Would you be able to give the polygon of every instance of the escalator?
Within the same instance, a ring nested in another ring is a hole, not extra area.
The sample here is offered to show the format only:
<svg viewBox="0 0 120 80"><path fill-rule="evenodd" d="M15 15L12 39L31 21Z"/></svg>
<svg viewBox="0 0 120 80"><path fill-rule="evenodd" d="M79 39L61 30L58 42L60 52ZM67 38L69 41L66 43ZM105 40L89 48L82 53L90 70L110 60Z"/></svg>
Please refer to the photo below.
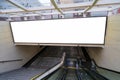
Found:
<svg viewBox="0 0 120 80"><path fill-rule="evenodd" d="M65 73L63 68L61 68L57 70L50 75L42 79L43 80L60 80L62 77L64 73Z"/></svg>
<svg viewBox="0 0 120 80"><path fill-rule="evenodd" d="M57 69L52 72L48 75L41 79L40 80L108 80L107 78L99 74L93 66L92 60L89 56L88 53L85 48L71 47L60 47L62 51L60 52L65 52L66 54L66 56L62 65ZM35 80L39 80L40 79L33 79Z"/></svg>
<svg viewBox="0 0 120 80"><path fill-rule="evenodd" d="M94 71L87 69L85 69L86 73L87 73L95 80L110 80L105 77Z"/></svg>
<svg viewBox="0 0 120 80"><path fill-rule="evenodd" d="M74 69L67 69L67 73L65 79L66 80L78 80L76 73L76 70Z"/></svg>
<svg viewBox="0 0 120 80"><path fill-rule="evenodd" d="M75 62L76 63L74 59L66 59L64 65L62 66L51 74L42 79L43 80L78 80L76 72Z"/></svg>
<svg viewBox="0 0 120 80"><path fill-rule="evenodd" d="M94 80L94 78L92 77L87 73L86 72L84 69L84 67L82 63L82 59L77 59L77 66L78 64L77 74L79 77L78 76L79 80Z"/></svg>
<svg viewBox="0 0 120 80"><path fill-rule="evenodd" d="M84 65L80 64L81 63L83 62L80 60L78 62L79 62L79 69L80 69L80 72L84 72L84 74L87 74L85 76L83 76L83 78L85 78L86 77L87 79L82 79L82 80L110 80L98 73L98 71L96 70L96 68L94 68L91 66L92 68L85 67L86 65L84 66ZM91 64L93 64L91 63ZM86 76L87 75L87 77ZM91 60L92 61L92 60ZM81 76L82 77L82 76Z"/></svg>

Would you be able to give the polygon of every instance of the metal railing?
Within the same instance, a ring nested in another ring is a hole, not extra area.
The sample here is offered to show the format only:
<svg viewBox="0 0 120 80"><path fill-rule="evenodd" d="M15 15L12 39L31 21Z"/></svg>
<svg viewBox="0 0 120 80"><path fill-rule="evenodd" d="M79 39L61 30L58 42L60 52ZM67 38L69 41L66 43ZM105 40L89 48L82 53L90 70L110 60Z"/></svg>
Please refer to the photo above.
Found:
<svg viewBox="0 0 120 80"><path fill-rule="evenodd" d="M13 60L6 60L0 61L0 63L12 62L21 61L24 59L15 59Z"/></svg>
<svg viewBox="0 0 120 80"><path fill-rule="evenodd" d="M63 55L60 63L59 63L45 72L40 75L38 75L34 78L30 79L33 80L40 80L44 78L56 70L60 68L63 64L65 59L65 55L67 54L63 53Z"/></svg>

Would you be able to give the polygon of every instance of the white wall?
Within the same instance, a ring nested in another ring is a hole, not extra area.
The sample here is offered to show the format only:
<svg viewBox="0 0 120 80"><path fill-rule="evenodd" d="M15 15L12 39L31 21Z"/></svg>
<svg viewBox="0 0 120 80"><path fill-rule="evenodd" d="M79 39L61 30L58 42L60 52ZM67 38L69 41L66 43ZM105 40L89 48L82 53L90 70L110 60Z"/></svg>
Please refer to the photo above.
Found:
<svg viewBox="0 0 120 80"><path fill-rule="evenodd" d="M110 70L119 71L120 73L120 14L118 15L113 15L108 17L108 22L107 26L108 24L107 30L106 41L105 48L101 49L103 48L88 48L89 53L90 51L90 56L95 59L95 60L98 65L99 66L105 68L112 69Z"/></svg>
<svg viewBox="0 0 120 80"><path fill-rule="evenodd" d="M0 73L2 73L8 71L9 71L20 68L22 66L28 61L37 53L41 50L40 49L38 46L15 46L13 42L10 28L9 23L9 22L4 21L0 21ZM22 59L22 61L17 61L9 62L1 63L1 61L11 60L15 60L18 59Z"/></svg>

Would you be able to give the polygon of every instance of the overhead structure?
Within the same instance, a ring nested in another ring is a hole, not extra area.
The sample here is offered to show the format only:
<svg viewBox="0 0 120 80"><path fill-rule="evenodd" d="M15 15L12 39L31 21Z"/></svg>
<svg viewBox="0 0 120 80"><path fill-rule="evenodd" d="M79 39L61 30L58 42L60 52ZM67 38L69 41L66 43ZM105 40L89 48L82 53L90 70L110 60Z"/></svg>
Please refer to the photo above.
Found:
<svg viewBox="0 0 120 80"><path fill-rule="evenodd" d="M12 4L21 9L25 11L28 11L27 8L20 4L14 0L5 0Z"/></svg>
<svg viewBox="0 0 120 80"><path fill-rule="evenodd" d="M99 0L94 0L92 5L87 8L86 9L84 12L85 13L93 7L95 6L95 5L98 1Z"/></svg>
<svg viewBox="0 0 120 80"><path fill-rule="evenodd" d="M11 17L18 16L16 17L28 16L39 15L37 16L42 15L48 15L61 14L78 13L95 12L106 11L110 11L115 9L120 8L120 0L69 0L71 1L65 0L1 0L0 5L0 17ZM64 3L65 2L67 3Z"/></svg>
<svg viewBox="0 0 120 80"><path fill-rule="evenodd" d="M56 9L62 14L63 14L63 11L60 9L55 1L56 0L50 0L53 5L55 8Z"/></svg>

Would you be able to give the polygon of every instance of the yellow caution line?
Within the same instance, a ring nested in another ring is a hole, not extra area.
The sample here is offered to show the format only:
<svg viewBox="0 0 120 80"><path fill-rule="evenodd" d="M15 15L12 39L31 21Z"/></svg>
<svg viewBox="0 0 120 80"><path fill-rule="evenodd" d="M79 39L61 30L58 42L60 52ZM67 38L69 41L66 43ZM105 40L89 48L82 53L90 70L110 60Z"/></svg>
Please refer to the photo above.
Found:
<svg viewBox="0 0 120 80"><path fill-rule="evenodd" d="M76 67L67 67L63 66L62 68L69 69L76 69ZM77 69L81 69L83 68L79 68Z"/></svg>
<svg viewBox="0 0 120 80"><path fill-rule="evenodd" d="M30 80L34 80L43 74L41 73L31 78Z"/></svg>
<svg viewBox="0 0 120 80"><path fill-rule="evenodd" d="M34 80L40 76L43 75L41 74L43 73L39 74L31 78L30 80ZM62 68L69 69L76 69L76 67L67 67L63 66ZM79 68L77 69L81 69L83 68Z"/></svg>

